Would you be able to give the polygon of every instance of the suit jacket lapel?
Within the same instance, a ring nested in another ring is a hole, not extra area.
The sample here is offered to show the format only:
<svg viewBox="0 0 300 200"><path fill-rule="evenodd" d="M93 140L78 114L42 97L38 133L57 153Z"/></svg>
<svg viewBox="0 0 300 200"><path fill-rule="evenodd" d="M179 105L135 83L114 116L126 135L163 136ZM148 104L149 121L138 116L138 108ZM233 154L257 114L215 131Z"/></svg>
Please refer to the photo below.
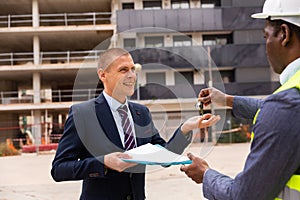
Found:
<svg viewBox="0 0 300 200"><path fill-rule="evenodd" d="M116 146L123 149L123 147L117 128L116 124L108 104L104 97L102 93L97 97L95 104L95 107L96 113L98 120L106 135Z"/></svg>

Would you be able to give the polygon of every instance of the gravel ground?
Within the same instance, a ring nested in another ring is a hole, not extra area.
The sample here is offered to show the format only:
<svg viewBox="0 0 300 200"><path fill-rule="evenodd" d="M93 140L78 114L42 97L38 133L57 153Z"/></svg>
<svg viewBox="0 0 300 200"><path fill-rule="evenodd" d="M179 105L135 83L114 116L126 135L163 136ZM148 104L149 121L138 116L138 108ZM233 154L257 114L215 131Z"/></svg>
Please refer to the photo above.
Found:
<svg viewBox="0 0 300 200"><path fill-rule="evenodd" d="M72 200L79 199L81 188L81 181L74 181L55 183L50 176L50 170L54 152L46 152L38 155L34 153L30 154L23 154L20 156L0 157L0 200L52 200L57 199ZM202 185L195 183L187 177L179 170L180 166L172 166L167 168L155 167L149 167L146 174L146 195L148 200L168 200L181 199L194 200L205 199L202 194ZM242 143L240 144L220 144L206 148L205 151L210 153L203 153L204 149L202 144L194 144L189 147L185 153L191 152L206 159L211 167L229 176L233 177L243 168L244 162L249 151L250 143Z"/></svg>

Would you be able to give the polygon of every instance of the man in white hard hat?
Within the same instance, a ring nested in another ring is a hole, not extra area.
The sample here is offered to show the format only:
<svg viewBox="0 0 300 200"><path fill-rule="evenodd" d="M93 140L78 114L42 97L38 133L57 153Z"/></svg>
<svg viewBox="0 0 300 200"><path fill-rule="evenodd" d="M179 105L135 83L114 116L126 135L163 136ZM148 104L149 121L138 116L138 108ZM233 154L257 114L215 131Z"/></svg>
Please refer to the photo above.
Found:
<svg viewBox="0 0 300 200"><path fill-rule="evenodd" d="M234 117L253 119L254 125L253 129L251 149L246 161L243 171L233 179L214 170L209 167L206 161L191 154L187 155L193 161L191 165L181 167L181 169L189 177L197 183L203 183L203 192L205 197L209 199L236 200L266 200L271 199L300 200L300 0L266 0L262 13L252 15L253 18L259 18L266 19L264 31L264 36L266 40L266 51L270 65L276 73L280 74L280 83L283 85L265 100L260 100L236 96L225 94L214 88L208 88L199 92L199 101L207 105L212 102L224 106L231 106Z"/></svg>

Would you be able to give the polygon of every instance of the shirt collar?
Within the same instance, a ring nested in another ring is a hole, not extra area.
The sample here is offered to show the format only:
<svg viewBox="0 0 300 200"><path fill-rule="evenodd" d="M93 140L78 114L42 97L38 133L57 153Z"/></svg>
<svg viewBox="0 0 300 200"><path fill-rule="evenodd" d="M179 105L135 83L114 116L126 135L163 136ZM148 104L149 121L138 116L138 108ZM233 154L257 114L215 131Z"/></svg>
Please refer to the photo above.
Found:
<svg viewBox="0 0 300 200"><path fill-rule="evenodd" d="M118 101L109 95L104 91L103 90L103 94L111 110L114 110L112 111L116 112L118 108L122 105L126 105L128 108L128 104L127 97L124 104L122 104Z"/></svg>
<svg viewBox="0 0 300 200"><path fill-rule="evenodd" d="M295 60L288 65L283 71L280 75L280 81L281 85L282 85L288 81L299 69L300 71L300 58L299 58Z"/></svg>

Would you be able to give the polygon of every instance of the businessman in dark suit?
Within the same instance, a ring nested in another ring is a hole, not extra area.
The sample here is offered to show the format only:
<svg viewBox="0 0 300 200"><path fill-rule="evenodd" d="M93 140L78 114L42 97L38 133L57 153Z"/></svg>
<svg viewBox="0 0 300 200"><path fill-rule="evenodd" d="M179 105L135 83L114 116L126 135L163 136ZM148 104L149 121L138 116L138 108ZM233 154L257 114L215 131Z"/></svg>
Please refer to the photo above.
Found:
<svg viewBox="0 0 300 200"><path fill-rule="evenodd" d="M131 157L123 151L148 143L159 144L176 153L182 153L184 149L189 143L191 139L191 130L206 127L216 124L220 117L209 114L202 116L196 116L189 119L178 128L168 143L159 134L152 121L151 115L147 107L127 100L127 96L131 96L134 92L134 87L136 79L135 69L135 65L130 54L125 50L117 48L106 50L100 57L97 73L104 86L104 90L97 98L72 106L69 112L68 118L65 124L65 129L52 164L51 175L55 181L83 180L82 192L79 199L96 200L120 200L129 199L140 200L145 199L145 166L132 163L125 162L121 159ZM120 112L119 108L125 106L125 111ZM127 113L124 119L122 112ZM130 143L128 147L128 140Z"/></svg>

